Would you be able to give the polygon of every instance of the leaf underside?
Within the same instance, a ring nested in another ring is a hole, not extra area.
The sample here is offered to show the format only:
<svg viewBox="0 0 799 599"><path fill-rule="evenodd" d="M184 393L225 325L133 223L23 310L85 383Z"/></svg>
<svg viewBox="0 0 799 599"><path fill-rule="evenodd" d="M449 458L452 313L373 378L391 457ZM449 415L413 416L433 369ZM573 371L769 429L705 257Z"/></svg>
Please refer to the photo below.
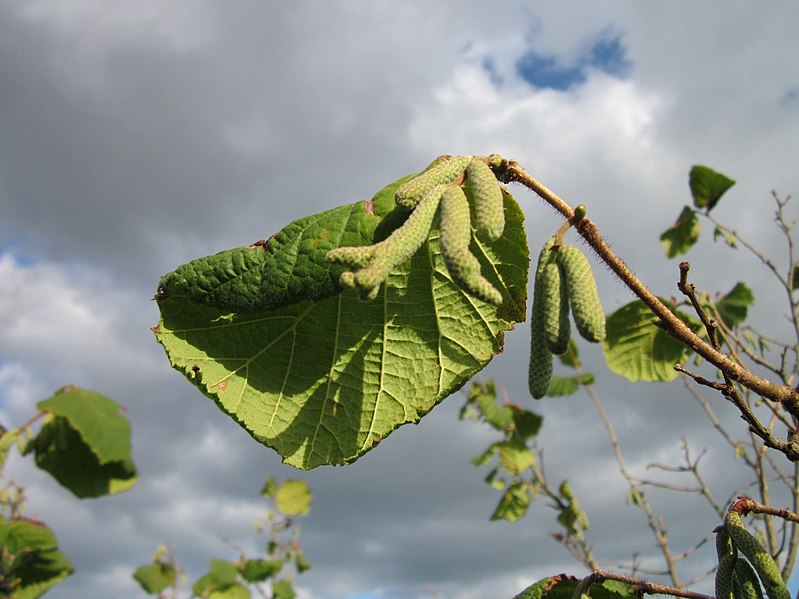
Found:
<svg viewBox="0 0 799 599"><path fill-rule="evenodd" d="M436 225L427 242L411 259L393 272L375 301L361 302L352 290L313 300L307 299L264 312L238 313L191 301L177 278L164 277L159 302L161 321L154 330L174 366L260 442L275 449L287 464L304 469L354 461L402 424L416 422L440 401L461 387L502 349L504 332L525 319L528 255L521 208L505 193L506 233L496 242L473 241L472 247L485 275L503 295L503 305L496 307L467 295L452 283L439 252Z"/></svg>

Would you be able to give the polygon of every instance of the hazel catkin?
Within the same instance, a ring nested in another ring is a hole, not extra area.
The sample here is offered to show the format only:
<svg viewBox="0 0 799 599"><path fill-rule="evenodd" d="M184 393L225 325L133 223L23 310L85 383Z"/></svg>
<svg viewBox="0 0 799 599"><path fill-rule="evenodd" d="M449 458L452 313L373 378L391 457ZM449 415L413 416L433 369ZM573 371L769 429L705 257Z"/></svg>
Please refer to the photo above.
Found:
<svg viewBox="0 0 799 599"><path fill-rule="evenodd" d="M577 247L569 245L562 245L557 253L558 261L564 273L566 286L572 313L578 331L583 338L591 342L601 342L606 337L606 321L593 274L587 258Z"/></svg>

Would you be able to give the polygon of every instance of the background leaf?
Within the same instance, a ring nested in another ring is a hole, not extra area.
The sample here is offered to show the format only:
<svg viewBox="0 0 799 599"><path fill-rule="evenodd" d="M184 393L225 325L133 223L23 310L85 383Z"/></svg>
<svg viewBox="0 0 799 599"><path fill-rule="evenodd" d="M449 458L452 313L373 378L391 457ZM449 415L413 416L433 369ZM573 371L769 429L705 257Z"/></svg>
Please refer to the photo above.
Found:
<svg viewBox="0 0 799 599"><path fill-rule="evenodd" d="M697 241L701 233L701 228L696 215L690 207L685 206L673 225L660 235L660 241L666 250L667 258L674 258L680 255L687 253L690 249Z"/></svg>
<svg viewBox="0 0 799 599"><path fill-rule="evenodd" d="M749 287L740 281L735 287L719 300L716 302L715 306L719 316L728 327L733 327L745 321L748 313L748 307L753 304L755 298L753 293Z"/></svg>
<svg viewBox="0 0 799 599"><path fill-rule="evenodd" d="M689 184L695 208L704 208L708 212L714 208L717 203L726 191L735 184L735 181L720 173L719 173L708 167L700 165L695 165L690 169L689 180Z"/></svg>
<svg viewBox="0 0 799 599"><path fill-rule="evenodd" d="M15 519L10 521L0 518L0 546L2 550L2 579L6 582L16 579L20 581L12 587L10 596L16 599L31 599L38 597L51 587L61 582L75 570L65 556L59 551L54 533L43 523L27 519Z"/></svg>
<svg viewBox="0 0 799 599"><path fill-rule="evenodd" d="M168 354L171 364L260 441L278 451L286 463L303 469L354 461L402 424L417 421L443 399L461 387L502 349L505 331L524 320L529 259L521 209L508 194L504 195L507 228L497 242L472 241L472 250L481 262L483 273L503 295L503 305L496 307L465 294L450 280L438 248L438 231L434 228L426 244L406 263L396 269L375 301L360 302L351 290L317 301L302 301L265 313L239 314L192 302L176 280L169 280L159 303L162 319L153 332Z"/></svg>
<svg viewBox="0 0 799 599"><path fill-rule="evenodd" d="M308 515L311 503L311 493L310 488L305 481L296 479L290 479L282 482L279 486L275 495L275 502L277 507L283 514L291 516L296 515Z"/></svg>
<svg viewBox="0 0 799 599"><path fill-rule="evenodd" d="M35 462L38 467L50 473L63 486L80 498L94 497L121 492L133 486L137 480L137 473L131 457L130 428L128 420L122 415L119 405L99 393L75 387L70 387L66 390L36 404L38 408L51 414L31 443L30 449L35 452Z"/></svg>
<svg viewBox="0 0 799 599"><path fill-rule="evenodd" d="M157 594L174 585L176 580L176 575L175 568L171 564L160 562L155 562L137 568L133 574L133 578L137 581L144 591L149 594Z"/></svg>
<svg viewBox="0 0 799 599"><path fill-rule="evenodd" d="M683 361L688 354L688 350L680 343L672 338L661 328L654 323L652 312L638 299L618 309L607 318L607 337L603 343L603 347L608 367L614 372L632 381L666 382L674 379L679 374L673 369L674 365ZM681 319L697 330L701 327L691 320L686 314L677 313Z"/></svg>

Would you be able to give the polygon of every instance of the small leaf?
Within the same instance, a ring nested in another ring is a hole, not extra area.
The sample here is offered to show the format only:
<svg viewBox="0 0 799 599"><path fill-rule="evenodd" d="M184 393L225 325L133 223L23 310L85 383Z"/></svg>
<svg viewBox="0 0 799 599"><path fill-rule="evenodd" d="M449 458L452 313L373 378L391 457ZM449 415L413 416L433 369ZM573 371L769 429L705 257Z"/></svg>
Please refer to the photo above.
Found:
<svg viewBox="0 0 799 599"><path fill-rule="evenodd" d="M515 596L514 599L571 599L580 581L574 577L561 574L553 577L546 578L528 587L523 591ZM591 585L589 591L590 599L639 599L641 595L639 587L613 580L607 580L599 584Z"/></svg>
<svg viewBox="0 0 799 599"><path fill-rule="evenodd" d="M579 349L574 339L570 339L569 348L564 354L558 356L560 363L569 368L576 369L581 367L581 363L579 359Z"/></svg>
<svg viewBox="0 0 799 599"><path fill-rule="evenodd" d="M590 385L594 383L595 379L593 373L582 373L582 374L570 377L564 377L554 376L547 394L550 397L559 397L570 396L577 392L581 385Z"/></svg>
<svg viewBox="0 0 799 599"><path fill-rule="evenodd" d="M192 592L199 597L206 597L216 599L238 599L242 597L250 597L249 591L238 583L239 571L236 564L225 560L217 559L211 559L209 566L209 571L192 585ZM247 594L242 594L242 588Z"/></svg>
<svg viewBox="0 0 799 599"><path fill-rule="evenodd" d="M739 281L734 288L718 301L716 303L716 308L719 316L726 325L731 328L745 321L747 316L749 306L753 304L755 298L753 292L743 283Z"/></svg>
<svg viewBox="0 0 799 599"><path fill-rule="evenodd" d="M2 548L2 571L0 581L6 584L3 590L9 594L2 595L20 599L34 599L61 582L75 570L71 564L58 548L56 538L53 532L41 522L28 519L20 519L6 520L0 516L0 548Z"/></svg>
<svg viewBox="0 0 799 599"><path fill-rule="evenodd" d="M506 431L513 423L513 411L507 406L503 406L497 405L495 396L487 395L481 396L478 402L479 409L485 421L499 431Z"/></svg>
<svg viewBox="0 0 799 599"><path fill-rule="evenodd" d="M298 515L304 516L309 513L312 499L310 487L302 480L291 479L283 481L279 486L275 495L276 506L283 514L291 516Z"/></svg>
<svg viewBox="0 0 799 599"><path fill-rule="evenodd" d="M282 579L282 580L275 582L272 587L273 599L295 599L296 595L291 581L287 579Z"/></svg>
<svg viewBox="0 0 799 599"><path fill-rule="evenodd" d="M128 460L101 463L92 449L67 418L56 416L49 419L42 427L31 445L34 452L36 465L49 473L63 486L80 498L97 497L109 494L113 494L129 489L137 480L136 471L132 461Z"/></svg>
<svg viewBox="0 0 799 599"><path fill-rule="evenodd" d="M793 265L792 278L792 292L799 288L799 264Z"/></svg>
<svg viewBox="0 0 799 599"><path fill-rule="evenodd" d="M682 344L672 338L659 326L654 323L652 313L646 305L638 299L620 308L608 317L607 322L608 333L603 345L606 360L609 368L614 372L632 381L665 382L673 380L678 375L673 366L684 361L689 352ZM701 326L683 313L674 313L695 330L699 330Z"/></svg>
<svg viewBox="0 0 799 599"><path fill-rule="evenodd" d="M70 387L64 391L56 394L52 397L37 404L39 409L67 419L96 456L100 465L131 460L130 425L121 408L117 403L105 396L93 391L76 387Z"/></svg>
<svg viewBox="0 0 799 599"><path fill-rule="evenodd" d="M542 425L543 421L542 417L528 410L519 409L514 410L515 436L523 442L530 440L538 434Z"/></svg>
<svg viewBox="0 0 799 599"><path fill-rule="evenodd" d="M273 497L277 490L277 484L275 479L273 476L269 476L266 480L260 494L264 497L269 498Z"/></svg>
<svg viewBox="0 0 799 599"><path fill-rule="evenodd" d="M726 191L735 184L735 181L720 173L719 173L708 167L699 165L694 165L691 169L689 176L689 185L695 208L706 209L708 212L712 210Z"/></svg>
<svg viewBox="0 0 799 599"><path fill-rule="evenodd" d="M500 466L512 475L517 476L535 464L535 457L532 451L523 443L516 441L508 441L497 444L498 453Z"/></svg>
<svg viewBox="0 0 799 599"><path fill-rule="evenodd" d="M285 562L281 560L247 559L241 568L241 574L246 581L250 583L262 582L280 572Z"/></svg>
<svg viewBox="0 0 799 599"><path fill-rule="evenodd" d="M144 591L149 594L158 594L175 584L176 578L176 573L174 567L170 564L159 562L142 566L136 569L132 577L137 581Z"/></svg>
<svg viewBox="0 0 799 599"><path fill-rule="evenodd" d="M685 206L674 224L660 236L660 240L665 249L668 258L673 258L686 253L698 241L701 231L701 227L694 211L690 207Z"/></svg>
<svg viewBox="0 0 799 599"><path fill-rule="evenodd" d="M295 552L294 559L295 567L298 573L302 574L304 572L308 570L312 567L311 563L307 559L302 552L298 550Z"/></svg>
<svg viewBox="0 0 799 599"><path fill-rule="evenodd" d="M724 241L731 249L737 249L737 244L735 240L735 237L732 232L725 231L717 226L714 230L714 242L716 242L722 237Z"/></svg>
<svg viewBox="0 0 799 599"><path fill-rule="evenodd" d="M505 492L500 500L498 505L491 517L491 520L495 520L504 519L510 522L514 522L525 516L530 504L530 497L524 482L518 482L511 485Z"/></svg>

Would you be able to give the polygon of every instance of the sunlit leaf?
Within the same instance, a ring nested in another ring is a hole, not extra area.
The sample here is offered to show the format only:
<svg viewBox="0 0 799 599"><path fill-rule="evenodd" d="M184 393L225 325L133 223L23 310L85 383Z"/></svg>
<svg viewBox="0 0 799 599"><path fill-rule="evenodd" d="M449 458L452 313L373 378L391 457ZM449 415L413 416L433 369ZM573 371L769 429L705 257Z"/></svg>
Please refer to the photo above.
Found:
<svg viewBox="0 0 799 599"><path fill-rule="evenodd" d="M310 488L305 481L296 479L282 481L278 487L275 496L276 507L284 514L290 516L297 515L307 515L310 510L311 501L312 497Z"/></svg>
<svg viewBox="0 0 799 599"><path fill-rule="evenodd" d="M608 366L612 371L632 381L668 382L674 379L678 374L674 369L674 365L683 362L689 353L685 346L671 337L660 327L653 322L653 314L645 304L639 300L634 300L609 316L607 320L607 337L603 343L603 348ZM684 314L677 312L677 316L697 331L701 326Z"/></svg>
<svg viewBox="0 0 799 599"><path fill-rule="evenodd" d="M144 591L149 594L157 594L174 585L176 580L176 574L174 566L170 564L161 562L157 562L142 566L136 569L133 574L133 578L137 581Z"/></svg>
<svg viewBox="0 0 799 599"><path fill-rule="evenodd" d="M726 191L735 184L735 181L720 173L719 173L708 167L700 165L694 165L691 169L689 176L689 185L695 208L706 209L708 212L712 210Z"/></svg>
<svg viewBox="0 0 799 599"><path fill-rule="evenodd" d="M491 517L491 520L496 520L503 519L512 522L516 521L525 516L530 504L530 497L525 483L517 482L508 487L499 502L494 512Z"/></svg>
<svg viewBox="0 0 799 599"><path fill-rule="evenodd" d="M426 244L407 262L396 269L375 301L361 303L353 290L311 301L305 300L262 313L237 313L192 301L181 286L190 282L186 277L164 276L158 303L163 318L153 332L168 354L171 364L261 442L275 449L287 463L303 469L354 461L402 424L415 422L481 370L503 346L504 332L524 320L529 260L522 211L511 197L505 193L506 228L502 237L491 244L475 239L471 248L480 261L483 273L503 295L503 305L495 306L469 296L452 283L438 249L438 231L434 228Z"/></svg>

